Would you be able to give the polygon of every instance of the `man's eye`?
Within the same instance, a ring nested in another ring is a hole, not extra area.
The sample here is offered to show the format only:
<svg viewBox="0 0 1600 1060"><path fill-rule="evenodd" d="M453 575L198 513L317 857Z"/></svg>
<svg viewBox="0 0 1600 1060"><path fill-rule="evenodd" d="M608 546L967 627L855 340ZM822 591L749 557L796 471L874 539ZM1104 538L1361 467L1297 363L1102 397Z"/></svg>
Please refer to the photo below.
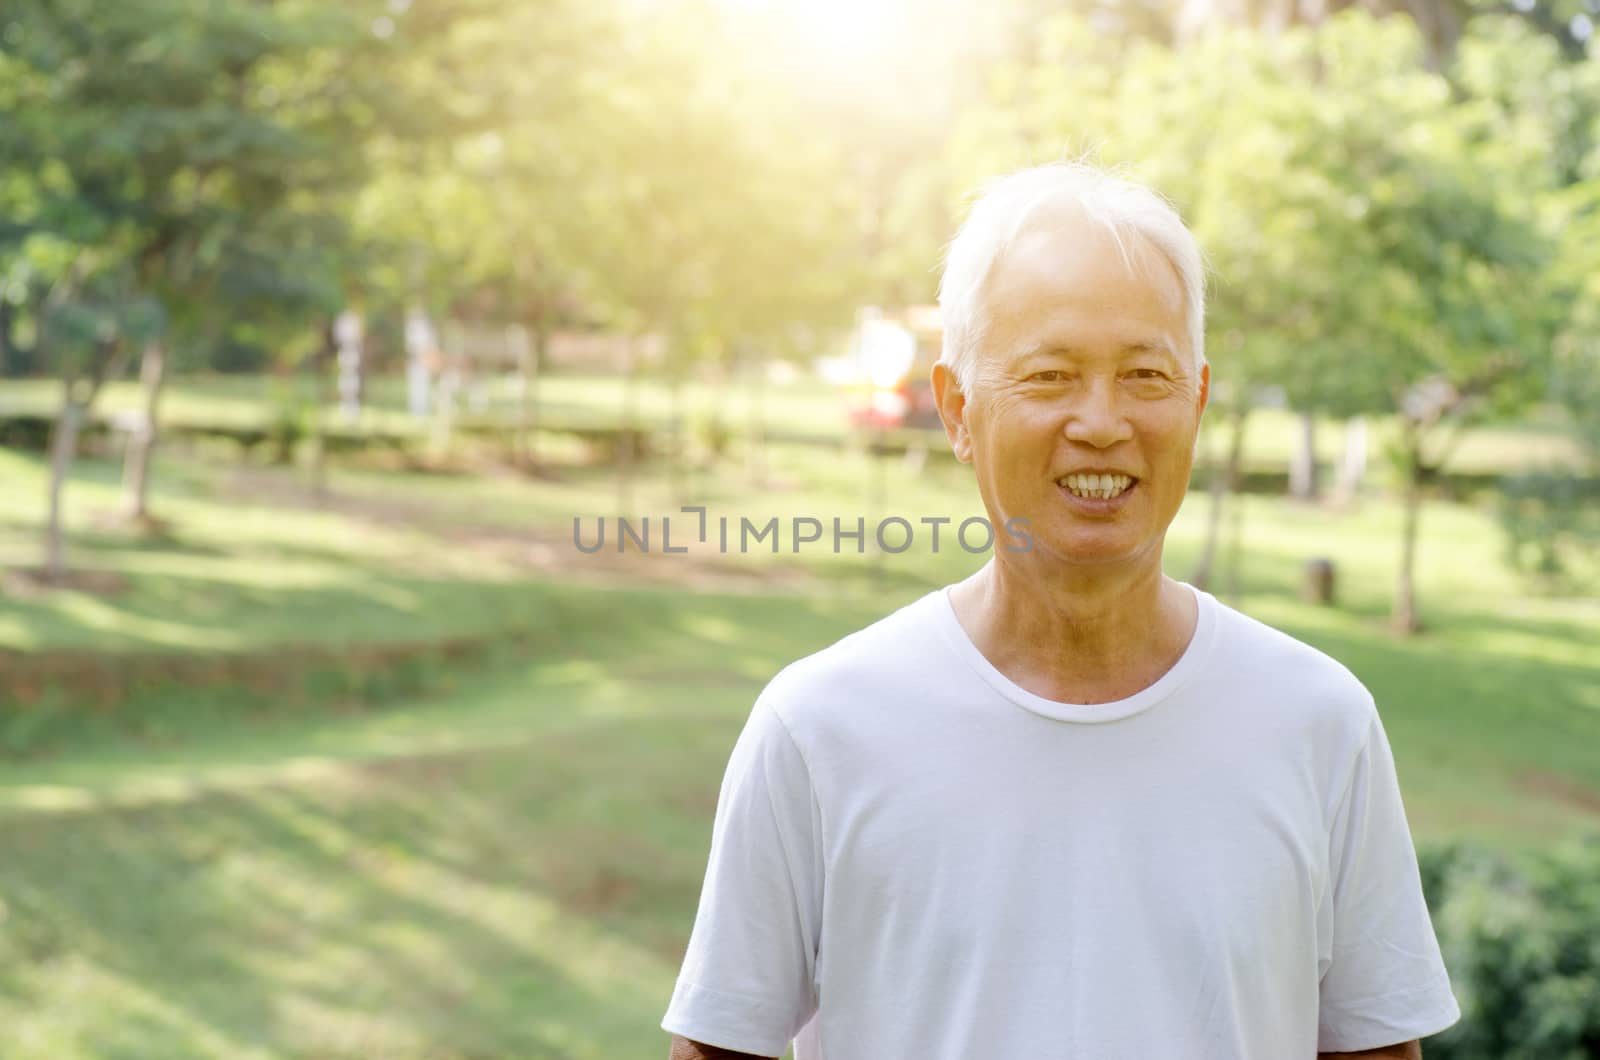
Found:
<svg viewBox="0 0 1600 1060"><path fill-rule="evenodd" d="M1133 370L1130 374L1135 378L1142 379L1163 379L1167 378L1165 373L1155 369L1145 368Z"/></svg>
<svg viewBox="0 0 1600 1060"><path fill-rule="evenodd" d="M1037 372L1029 377L1031 381L1052 382L1059 381L1064 378L1064 373L1058 370L1044 370L1046 371Z"/></svg>

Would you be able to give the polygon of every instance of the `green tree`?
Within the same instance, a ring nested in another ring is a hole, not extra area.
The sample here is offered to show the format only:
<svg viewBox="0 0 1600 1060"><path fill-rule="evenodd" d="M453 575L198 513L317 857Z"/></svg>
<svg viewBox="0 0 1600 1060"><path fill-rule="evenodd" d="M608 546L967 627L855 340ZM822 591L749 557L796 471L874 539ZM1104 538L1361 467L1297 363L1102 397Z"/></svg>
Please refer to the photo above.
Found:
<svg viewBox="0 0 1600 1060"><path fill-rule="evenodd" d="M1381 376L1401 425L1393 455L1401 470L1406 515L1392 617L1398 631L1419 629L1414 573L1422 497L1464 431L1487 416L1507 414L1543 396L1554 336L1564 321L1568 299L1555 262L1558 249L1560 172L1553 164L1560 130L1548 110L1529 105L1505 78L1553 84L1560 60L1553 42L1518 30L1514 23L1479 19L1462 42L1457 89L1437 85L1428 110L1400 111L1409 121L1384 167L1376 173L1367 224L1378 269L1372 279L1368 318L1380 324Z"/></svg>
<svg viewBox="0 0 1600 1060"><path fill-rule="evenodd" d="M231 257L280 234L294 241L307 226L338 239L336 218L327 210L362 172L358 132L381 94L364 82L384 44L375 38L371 17L385 8L373 2L335 7L218 2L198 10L177 0L132 0L125 4L21 3L8 11L9 64L39 85L31 100L39 107L7 137L11 168L44 168L43 203L33 214L32 232L69 242L124 276L139 299L155 301L168 328L145 337L141 376L147 389L142 421L129 441L129 513L146 519L148 471L167 359L221 328L230 309L261 312L262 305L225 306L225 277L241 271Z"/></svg>

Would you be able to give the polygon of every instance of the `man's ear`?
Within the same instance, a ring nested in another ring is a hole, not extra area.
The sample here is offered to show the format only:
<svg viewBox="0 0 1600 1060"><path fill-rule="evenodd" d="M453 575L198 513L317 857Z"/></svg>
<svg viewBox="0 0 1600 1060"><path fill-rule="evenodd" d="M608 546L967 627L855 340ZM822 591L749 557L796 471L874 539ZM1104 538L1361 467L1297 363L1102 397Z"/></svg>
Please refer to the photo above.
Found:
<svg viewBox="0 0 1600 1060"><path fill-rule="evenodd" d="M1202 416L1208 404L1210 380L1209 362L1200 366L1197 419Z"/></svg>
<svg viewBox="0 0 1600 1060"><path fill-rule="evenodd" d="M955 455L962 463L970 463L972 459L972 445L966 420L967 406L966 399L948 366L941 362L934 365L932 369L931 382L938 406L940 416Z"/></svg>

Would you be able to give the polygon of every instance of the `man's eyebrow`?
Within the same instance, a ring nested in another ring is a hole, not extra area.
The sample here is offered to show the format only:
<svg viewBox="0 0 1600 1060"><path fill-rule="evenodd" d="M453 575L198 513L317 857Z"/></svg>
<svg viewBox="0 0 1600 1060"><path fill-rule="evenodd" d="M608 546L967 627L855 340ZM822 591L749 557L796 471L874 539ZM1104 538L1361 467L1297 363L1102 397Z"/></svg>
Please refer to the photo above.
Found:
<svg viewBox="0 0 1600 1060"><path fill-rule="evenodd" d="M1155 353L1164 354L1175 359L1179 359L1178 354L1168 342L1158 339L1142 341L1126 344L1118 351L1120 355ZM1054 344L1045 344L1024 351L1019 360L1040 356L1058 355L1063 356L1074 356L1082 352L1079 348Z"/></svg>

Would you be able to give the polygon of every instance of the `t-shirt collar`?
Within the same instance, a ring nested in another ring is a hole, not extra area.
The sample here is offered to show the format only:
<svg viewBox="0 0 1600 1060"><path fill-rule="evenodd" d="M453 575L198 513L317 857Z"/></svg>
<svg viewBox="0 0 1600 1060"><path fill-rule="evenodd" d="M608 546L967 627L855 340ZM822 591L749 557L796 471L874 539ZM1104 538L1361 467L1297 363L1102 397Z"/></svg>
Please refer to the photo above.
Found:
<svg viewBox="0 0 1600 1060"><path fill-rule="evenodd" d="M1203 664L1214 636L1216 602L1210 594L1180 582L1196 596L1198 614L1196 626L1188 645L1176 663L1151 685L1123 699L1099 704L1070 704L1047 699L1018 686L997 669L973 643L958 619L950 598L951 585L931 594L939 626L953 649L986 683L1007 700L1036 714L1059 721L1081 723L1100 723L1121 720L1140 713L1168 698L1186 683Z"/></svg>

